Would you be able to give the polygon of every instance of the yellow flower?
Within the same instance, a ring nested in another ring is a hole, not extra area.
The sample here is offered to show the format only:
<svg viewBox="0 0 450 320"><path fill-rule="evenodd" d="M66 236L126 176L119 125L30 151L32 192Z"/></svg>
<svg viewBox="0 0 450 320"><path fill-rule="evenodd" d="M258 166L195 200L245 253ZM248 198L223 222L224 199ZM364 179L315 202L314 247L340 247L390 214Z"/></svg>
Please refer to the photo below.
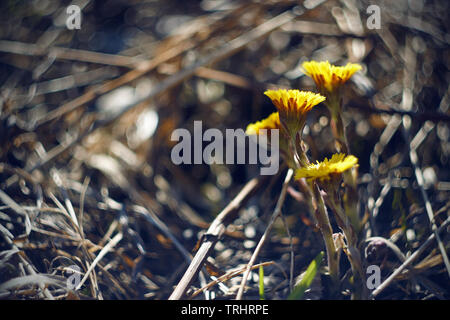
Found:
<svg viewBox="0 0 450 320"><path fill-rule="evenodd" d="M306 167L301 168L296 171L295 179L305 178L310 181L318 179L322 181L324 180L328 180L334 176L332 175L340 174L348 170L357 165L358 160L355 156L351 155L345 156L347 155L340 153L342 154L334 154L330 160L326 159L322 162L318 162L315 164L311 164Z"/></svg>
<svg viewBox="0 0 450 320"><path fill-rule="evenodd" d="M279 114L278 112L274 112L266 118L260 121L255 122L248 125L246 129L246 135L257 135L261 134L260 130L264 129L267 130L266 133L269 139L268 143L272 143L272 138L271 129L275 129L279 130L279 139L278 141L280 150L285 157L287 157L288 151L288 142L286 138L286 134L281 126L280 121Z"/></svg>
<svg viewBox="0 0 450 320"><path fill-rule="evenodd" d="M268 117L262 120L255 123L249 124L246 129L246 134L251 135L257 135L259 134L259 130L264 129L268 130L275 129L280 129L280 123L279 116L278 112L274 112Z"/></svg>
<svg viewBox="0 0 450 320"><path fill-rule="evenodd" d="M306 114L316 105L325 100L323 96L315 93L296 90L290 90L281 89L277 90L268 90L263 93L270 98L277 109L279 113L280 121L287 131L293 138L300 130L300 135L306 121Z"/></svg>
<svg viewBox="0 0 450 320"><path fill-rule="evenodd" d="M320 92L326 92L324 91L332 92L342 86L345 82L349 80L353 74L361 69L361 66L358 64L349 63L345 66L336 66L332 65L327 61L318 62L316 61L303 62L302 66L305 73L307 75L313 79Z"/></svg>

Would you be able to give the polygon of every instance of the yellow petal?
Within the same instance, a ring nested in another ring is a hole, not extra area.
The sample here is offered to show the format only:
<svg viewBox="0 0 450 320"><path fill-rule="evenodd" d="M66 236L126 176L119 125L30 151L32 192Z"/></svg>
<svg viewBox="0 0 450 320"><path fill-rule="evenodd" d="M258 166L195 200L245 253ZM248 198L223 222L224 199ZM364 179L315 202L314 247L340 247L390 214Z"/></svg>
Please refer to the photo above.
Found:
<svg viewBox="0 0 450 320"><path fill-rule="evenodd" d="M305 74L312 78L321 92L324 90L331 92L339 87L349 80L354 73L358 71L362 68L359 64L348 63L344 66L336 66L332 65L327 61L318 62L313 60L302 63L302 67Z"/></svg>
<svg viewBox="0 0 450 320"><path fill-rule="evenodd" d="M259 134L259 130L264 129L270 130L271 129L280 129L280 123L278 111L271 114L271 115L264 119L248 125L246 129L246 134L250 135L254 135Z"/></svg>
<svg viewBox="0 0 450 320"><path fill-rule="evenodd" d="M333 174L339 174L344 172L357 165L358 160L355 156L351 155L346 156L345 154L334 154L329 161L326 157L323 162L318 162L315 164L310 164L309 166L298 169L296 172L295 178L298 179L305 178L309 180L329 180Z"/></svg>

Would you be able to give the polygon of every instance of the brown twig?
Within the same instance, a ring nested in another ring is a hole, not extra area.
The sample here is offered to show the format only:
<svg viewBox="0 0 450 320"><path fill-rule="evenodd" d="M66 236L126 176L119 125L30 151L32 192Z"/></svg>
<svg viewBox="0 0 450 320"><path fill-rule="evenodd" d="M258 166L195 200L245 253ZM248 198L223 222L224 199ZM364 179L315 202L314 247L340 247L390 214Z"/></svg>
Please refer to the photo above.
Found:
<svg viewBox="0 0 450 320"><path fill-rule="evenodd" d="M283 206L286 195L288 185L293 175L294 170L290 168L287 173L275 208L268 225L266 229L252 255L249 262L247 264L246 269L244 274L238 291L236 296L236 300L241 300L247 280L248 276L255 261L260 252L262 247L266 241L268 236L269 235L276 220L280 215L282 206Z"/></svg>
<svg viewBox="0 0 450 320"><path fill-rule="evenodd" d="M417 250L404 261L402 265L395 270L391 275L372 292L371 297L375 297L378 295L390 285L398 275L421 255L424 251L432 242L436 237L436 233L440 233L441 231L445 229L450 222L450 218L447 218L444 223L442 223L440 227L432 234L429 237Z"/></svg>
<svg viewBox="0 0 450 320"><path fill-rule="evenodd" d="M208 256L216 243L225 230L226 226L232 218L234 218L239 210L261 184L264 179L260 178L254 178L248 182L240 192L222 211L216 218L203 236L203 240L192 261L182 278L169 298L169 300L178 300L183 297L187 289L194 279L200 270L205 260Z"/></svg>

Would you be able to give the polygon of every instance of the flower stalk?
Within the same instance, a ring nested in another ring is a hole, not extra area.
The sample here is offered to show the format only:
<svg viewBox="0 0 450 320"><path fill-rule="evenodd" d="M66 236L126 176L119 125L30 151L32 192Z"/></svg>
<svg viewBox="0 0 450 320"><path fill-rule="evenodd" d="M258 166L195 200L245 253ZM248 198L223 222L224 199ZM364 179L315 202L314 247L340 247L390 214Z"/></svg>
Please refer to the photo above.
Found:
<svg viewBox="0 0 450 320"><path fill-rule="evenodd" d="M345 128L342 116L342 111L341 100L337 99L333 99L334 101L326 103L329 109L331 114L331 125L334 137L335 137L335 144L337 152L341 152L346 154L350 153L349 145L346 137Z"/></svg>
<svg viewBox="0 0 450 320"><path fill-rule="evenodd" d="M361 299L366 297L367 293L365 289L365 276L361 256L358 247L359 243L357 234L348 216L344 211L341 205L341 203L335 185L331 187L329 199L329 204L335 214L336 220L339 226L343 232L347 243L346 253L352 269L353 277L354 290L352 295L352 299Z"/></svg>
<svg viewBox="0 0 450 320"><path fill-rule="evenodd" d="M337 288L339 281L339 258L333 238L333 233L332 229L327 212L324 200L318 186L314 181L308 184L313 193L314 201L313 200L314 211L315 217L319 228L323 237L326 249L327 255L327 260L329 272L331 278L333 283Z"/></svg>
<svg viewBox="0 0 450 320"><path fill-rule="evenodd" d="M353 156L347 156L343 154L334 154L330 160L326 158L324 161L309 165L296 171L296 179L306 178L310 184L316 184L314 197L320 197L320 192L316 191L319 185L325 191L327 195L326 199L329 206L332 210L335 216L338 225L343 232L347 243L345 250L351 266L354 277L355 290L353 298L357 299L364 296L362 283L364 278L361 256L358 249L358 237L348 215L344 212L339 195L340 185L344 175L351 172L351 170L357 166L358 159Z"/></svg>

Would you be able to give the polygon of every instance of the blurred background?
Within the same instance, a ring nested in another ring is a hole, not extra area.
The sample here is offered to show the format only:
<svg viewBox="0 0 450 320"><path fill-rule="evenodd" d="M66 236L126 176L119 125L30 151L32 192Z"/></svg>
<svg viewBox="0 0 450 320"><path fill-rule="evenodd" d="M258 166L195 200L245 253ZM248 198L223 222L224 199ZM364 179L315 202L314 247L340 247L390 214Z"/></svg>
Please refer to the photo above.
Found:
<svg viewBox="0 0 450 320"><path fill-rule="evenodd" d="M33 290L2 288L1 298L167 299L188 266L195 245L214 218L252 178L259 176L258 165L174 165L169 155L176 142L169 140L176 127L192 131L194 120L202 120L203 128L238 129L267 116L276 109L262 92L269 88L290 88L316 91L313 81L302 73L300 65L305 60L327 60L334 64L359 63L364 68L347 84L344 114L351 151L359 160L361 215L367 222L369 235L388 238L406 255L415 251L432 233L425 206L429 200L437 226L448 218L450 185L449 100L450 60L448 2L435 0L353 1L236 1L214 0L190 1L161 0L133 1L24 1L4 0L0 6L0 283L22 278L21 286L31 285L27 276L45 275L50 283L67 279L76 265L83 274L93 265L79 291L33 286ZM288 294L290 260L293 253L295 277L302 272L323 247L321 236L313 226L310 213L293 183L283 210L286 226L279 220L257 262L274 261L265 268L266 299L285 299ZM247 263L271 216L286 170L283 166L278 175L272 176L242 208L208 258L208 271L217 276ZM439 251L434 243L409 271L378 297L384 299L449 298L449 279ZM335 152L327 108L321 104L310 112L304 134L311 160L321 160ZM383 247L374 250L366 259L381 265L383 278L401 263L393 252ZM232 299L239 276L211 289L213 298ZM310 294L310 299L327 299L326 286L317 282ZM250 277L247 298L258 298L257 271ZM212 280L194 280L190 293ZM420 170L424 184L418 185L415 168ZM442 240L448 248L448 232L442 232ZM418 275L423 278L418 286L410 279ZM416 162L410 158L411 151L419 156ZM76 11L66 11L73 4ZM75 18L78 7L81 19Z"/></svg>

